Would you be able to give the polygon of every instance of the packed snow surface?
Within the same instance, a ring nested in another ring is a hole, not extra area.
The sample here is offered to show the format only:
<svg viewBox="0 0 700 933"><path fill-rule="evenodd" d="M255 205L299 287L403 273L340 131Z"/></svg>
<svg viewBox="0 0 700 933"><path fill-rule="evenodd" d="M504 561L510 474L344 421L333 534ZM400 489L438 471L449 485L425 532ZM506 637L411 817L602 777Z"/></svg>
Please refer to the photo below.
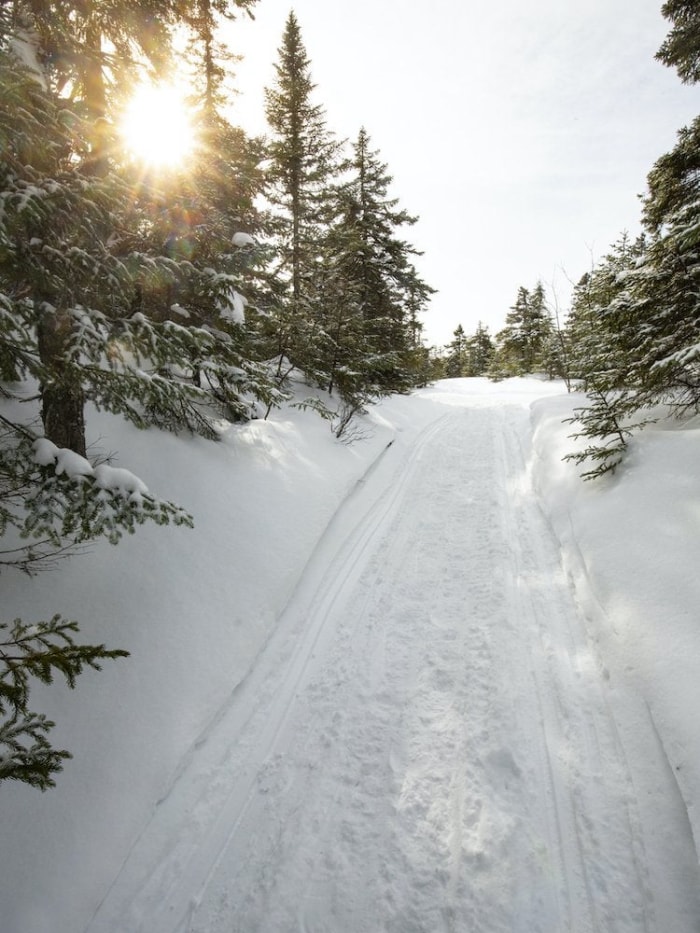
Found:
<svg viewBox="0 0 700 933"><path fill-rule="evenodd" d="M698 425L647 430L617 477L585 485L560 458L574 446L562 421L582 399L566 395L563 385L535 380L451 380L375 407L355 428L351 444L338 443L318 416L291 408L266 421L225 430L219 445L134 432L101 415L94 431L117 438L133 470L160 496L173 498L195 515L196 530L145 528L115 549L102 545L36 581L3 579L5 609L27 620L58 611L81 620L86 635L132 651L132 657L84 677L73 695L55 687L40 694L58 725L56 738L76 754L47 795L17 786L0 789L3 848L0 877L0 933L539 933L688 933L700 930L698 839L700 637Z"/></svg>

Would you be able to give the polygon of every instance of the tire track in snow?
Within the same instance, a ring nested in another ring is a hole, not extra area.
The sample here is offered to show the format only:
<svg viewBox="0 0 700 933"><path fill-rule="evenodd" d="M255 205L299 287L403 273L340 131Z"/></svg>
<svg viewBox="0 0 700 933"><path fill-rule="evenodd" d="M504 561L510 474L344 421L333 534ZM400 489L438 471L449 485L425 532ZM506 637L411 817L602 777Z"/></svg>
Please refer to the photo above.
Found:
<svg viewBox="0 0 700 933"><path fill-rule="evenodd" d="M512 427L503 432L504 462L521 463L521 483L512 489L512 508L504 510L511 538L519 544L513 549L515 580L513 595L515 610L530 620L535 648L530 654L534 686L541 717L545 759L554 808L554 833L559 841L564 898L568 916L568 929L601 931L636 930L648 932L656 928L642 835L634 809L634 790L630 771L607 697L606 677L588 640L585 623L559 560L556 540L531 491L520 441ZM544 582L539 577L546 566L556 572ZM620 903L626 903L625 913L620 912Z"/></svg>
<svg viewBox="0 0 700 933"><path fill-rule="evenodd" d="M86 929L86 933L171 933L187 928L187 918L196 908L198 894L215 868L220 854L232 838L270 761L283 745L282 733L295 695L321 647L327 615L372 550L370 544L397 507L422 448L439 429L444 416L423 430L406 455L391 446L372 464L336 512L310 558L273 635L247 678L235 688L230 698L186 754L170 788L159 801L152 816L128 854L121 871ZM280 669L285 673L281 684L277 681Z"/></svg>
<svg viewBox="0 0 700 933"><path fill-rule="evenodd" d="M528 428L524 408L480 408L454 411L428 428L402 467L396 450L343 505L314 556L264 655L157 812L89 933L537 933L667 933L655 927L630 776L606 699L606 684L586 641L585 626L561 566L557 544L533 497L517 437Z"/></svg>
<svg viewBox="0 0 700 933"><path fill-rule="evenodd" d="M624 933L653 929L644 873L633 854L642 847L630 824L617 816L631 792L624 764L614 746L598 678L555 543L532 496L513 432L528 421L522 409L457 412L421 448L401 512L370 540L379 550L336 607L342 614L327 630L326 657L316 668L287 725L296 738L273 764L261 823L250 822L222 855L190 928L195 933L280 933L298 929L304 933L436 933L468 930L477 933Z"/></svg>

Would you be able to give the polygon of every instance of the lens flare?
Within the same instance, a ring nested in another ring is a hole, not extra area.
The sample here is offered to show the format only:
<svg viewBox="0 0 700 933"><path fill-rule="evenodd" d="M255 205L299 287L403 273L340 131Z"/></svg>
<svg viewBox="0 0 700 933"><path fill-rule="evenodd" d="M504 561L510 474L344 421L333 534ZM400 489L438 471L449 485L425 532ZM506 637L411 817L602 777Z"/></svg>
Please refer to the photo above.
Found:
<svg viewBox="0 0 700 933"><path fill-rule="evenodd" d="M136 90L125 110L121 124L121 134L126 148L134 158L152 168L173 169L182 166L192 153L195 145L195 136L191 115L183 93L172 85L144 85Z"/></svg>

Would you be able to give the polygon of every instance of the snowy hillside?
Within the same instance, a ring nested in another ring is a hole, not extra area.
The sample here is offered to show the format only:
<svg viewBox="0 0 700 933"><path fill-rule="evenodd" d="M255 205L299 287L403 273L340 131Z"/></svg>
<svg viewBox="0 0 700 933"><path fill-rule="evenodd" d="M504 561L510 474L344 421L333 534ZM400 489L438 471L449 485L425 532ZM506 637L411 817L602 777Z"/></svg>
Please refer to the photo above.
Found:
<svg viewBox="0 0 700 933"><path fill-rule="evenodd" d="M562 421L578 401L561 384L516 378L497 384L477 379L445 381L407 397L387 398L358 423L352 443L340 443L317 415L289 408L267 420L224 427L221 443L134 430L114 418L93 415L88 431L91 453L112 451L158 495L175 501L194 515L195 529L144 527L116 548L104 543L36 579L2 575L4 615L43 619L57 612L80 621L85 638L130 650L131 657L82 676L74 693L55 685L41 694L57 725L54 742L75 754L49 793L4 784L0 790L0 933L244 933L400 931L636 931L700 931L700 880L694 840L700 839L700 676L700 475L697 466L700 425L650 428L635 440L629 459L616 477L584 485L560 458L573 447ZM537 763L527 749L545 747Z"/></svg>

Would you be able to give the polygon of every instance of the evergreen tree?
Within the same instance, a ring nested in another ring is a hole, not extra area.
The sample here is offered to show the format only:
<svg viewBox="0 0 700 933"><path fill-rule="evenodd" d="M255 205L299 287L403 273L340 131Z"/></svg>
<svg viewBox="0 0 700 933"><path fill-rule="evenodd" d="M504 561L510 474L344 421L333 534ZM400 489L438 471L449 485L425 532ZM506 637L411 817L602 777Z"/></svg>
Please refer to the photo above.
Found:
<svg viewBox="0 0 700 933"><path fill-rule="evenodd" d="M83 411L86 396L142 426L150 422L173 429L184 427L215 437L210 411L229 417L245 417L253 411L258 397L266 407L275 396L264 368L250 362L240 321L243 299L238 285L247 257L231 241L244 222L251 223L255 183L233 171L233 163L245 149L244 138L222 122L213 133L214 113L206 113L211 154L216 141L220 164L202 159L186 182L169 181L160 195L125 169L119 173L115 150L101 172L80 155L90 138L92 124L68 108L65 101L36 86L27 90L46 110L47 136L39 145L15 118L17 101L8 96L1 121L7 144L1 156L7 169L8 187L4 234L11 246L0 260L0 273L12 293L22 295L13 312L38 334L29 371L41 383L44 426L48 436L58 444L85 454Z"/></svg>
<svg viewBox="0 0 700 933"><path fill-rule="evenodd" d="M497 335L498 349L496 364L498 371L503 375L523 375L534 372L543 367L545 350L553 328L551 317L547 308L543 285L539 281L532 292L523 287L519 287L516 299L507 316L505 328Z"/></svg>
<svg viewBox="0 0 700 933"><path fill-rule="evenodd" d="M12 624L0 622L0 780L15 780L43 790L55 785L54 775L62 770L64 761L72 756L67 750L54 748L46 736L56 724L42 714L35 714L29 708L32 679L50 685L56 675L62 676L71 688L85 668L100 670L100 661L126 656L128 652L107 649L104 645L84 645L76 643L77 624L57 616L49 621L27 625L16 619Z"/></svg>
<svg viewBox="0 0 700 933"><path fill-rule="evenodd" d="M587 391L590 386L600 391L618 390L628 385L636 341L635 324L624 310L635 270L644 254L645 238L634 240L624 233L592 271L584 275L574 288L571 310L567 324L567 338L571 348L571 373Z"/></svg>
<svg viewBox="0 0 700 933"><path fill-rule="evenodd" d="M350 366L356 388L369 397L407 389L416 384L423 362L419 355L421 325L418 318L433 291L420 277L411 260L418 253L400 234L401 229L417 222L388 194L392 179L363 127L354 143L345 183L336 188L336 219L329 230L327 260L319 278L324 284L324 302L326 314L343 324L333 328L338 333L345 331L345 349L354 358ZM347 376L349 359L342 363Z"/></svg>
<svg viewBox="0 0 700 933"><path fill-rule="evenodd" d="M447 378L455 378L467 375L468 363L468 342L463 328L460 323L453 333L453 340L446 346L445 365L445 374Z"/></svg>
<svg viewBox="0 0 700 933"><path fill-rule="evenodd" d="M189 273L168 296L175 301L160 314L182 326L185 312L187 325L204 328L213 338L204 357L191 358L190 379L198 387L207 391L215 405L227 418L236 419L259 415L282 399L265 358L268 351L261 336L263 318L258 309L269 293L266 251L258 245L265 222L256 204L264 189L265 146L263 139L252 139L226 118L228 65L235 57L216 40L220 19L236 17L223 1L198 0L188 22L194 33L189 62L194 78L190 102L196 114L197 146L184 171L159 180L158 191L149 186L138 189L143 201L138 207L149 218L157 218L150 230L150 247L155 253L162 249L170 259L187 266ZM255 0L241 0L237 6L247 10Z"/></svg>
<svg viewBox="0 0 700 933"><path fill-rule="evenodd" d="M700 78L700 11L696 0L666 0L662 7L661 13L672 23L672 28L658 52L656 57L665 64L675 68L684 83L696 83Z"/></svg>
<svg viewBox="0 0 700 933"><path fill-rule="evenodd" d="M479 321L475 332L467 341L468 356L467 375L472 376L483 376L489 371L494 357L495 349L488 327Z"/></svg>
<svg viewBox="0 0 700 933"><path fill-rule="evenodd" d="M294 364L313 373L319 329L320 301L317 289L319 266L323 263L324 239L330 217L329 191L339 171L339 145L328 131L323 107L312 102L315 86L311 78L309 61L296 17L292 11L288 17L275 69L276 79L273 87L266 89L266 116L273 135L268 148L269 165L266 175L266 197L271 207L270 228L275 246L276 261L273 270L279 282L279 290L273 310L275 350L280 359L287 357Z"/></svg>
<svg viewBox="0 0 700 933"><path fill-rule="evenodd" d="M259 0L184 0L180 0L175 12L191 32L190 52L199 65L194 70L194 80L202 100L205 118L216 113L220 116L225 97L224 85L231 70L229 65L238 59L220 39L222 23L234 21L242 11L250 18L255 18L252 11Z"/></svg>
<svg viewBox="0 0 700 933"><path fill-rule="evenodd" d="M181 267L166 256L151 256L143 247L148 238L133 221L133 191L117 176L80 161L81 142L90 140L90 127L52 90L41 69L38 42L18 60L17 44L32 38L23 18L15 31L5 8L0 11L0 290L0 396L5 403L0 418L0 534L3 538L1 565L30 573L100 535L115 543L144 520L190 524L192 519L175 506L153 498L138 479L127 471L89 462L84 456L83 400L88 394L97 404L121 413L137 424L145 424L150 409L169 413L175 423L194 419L209 427L208 417L198 411L202 394L158 372L203 350L213 337L202 328L189 329L147 318L138 302L156 305L185 276ZM84 668L125 653L76 641L76 625L57 616L47 623L0 622L0 638L0 779L16 779L44 789L69 753L53 749L46 736L53 723L28 709L29 687L34 678L47 683L59 672L71 686ZM33 394L41 387L43 430L37 426Z"/></svg>
<svg viewBox="0 0 700 933"><path fill-rule="evenodd" d="M696 297L700 275L696 249L698 224L696 203L691 201L687 208L670 215L660 231L648 241L643 237L631 244L625 236L590 276L586 276L576 289L569 329L573 350L574 372L581 378L592 405L577 412L577 419L584 425L585 436L601 440L575 459L595 459L599 466L585 475L594 476L614 468L620 460L631 434L651 421L640 412L666 402L675 412L696 411L700 402L700 369L697 348L700 338L700 309ZM665 198L670 186L662 185Z"/></svg>
<svg viewBox="0 0 700 933"><path fill-rule="evenodd" d="M700 162L697 155L700 144L700 117L690 127L680 131L678 144L672 152L658 160L649 176L649 191L644 203L644 219L650 234L650 241L643 260L635 270L626 312L634 320L637 339L637 352L632 374L642 404L653 405L660 401L668 402L679 415L687 410L697 411L700 404L700 209Z"/></svg>
<svg viewBox="0 0 700 933"><path fill-rule="evenodd" d="M591 461L593 465L582 474L586 480L615 470L621 461L631 435L649 422L638 415L639 401L632 372L637 355L638 323L630 313L630 298L636 269L645 251L645 242L643 236L632 242L625 232L591 272L584 275L575 288L566 334L570 355L571 374L587 393L590 405L577 408L572 422L582 425L572 437L584 437L589 442L583 450L567 457L580 464Z"/></svg>

